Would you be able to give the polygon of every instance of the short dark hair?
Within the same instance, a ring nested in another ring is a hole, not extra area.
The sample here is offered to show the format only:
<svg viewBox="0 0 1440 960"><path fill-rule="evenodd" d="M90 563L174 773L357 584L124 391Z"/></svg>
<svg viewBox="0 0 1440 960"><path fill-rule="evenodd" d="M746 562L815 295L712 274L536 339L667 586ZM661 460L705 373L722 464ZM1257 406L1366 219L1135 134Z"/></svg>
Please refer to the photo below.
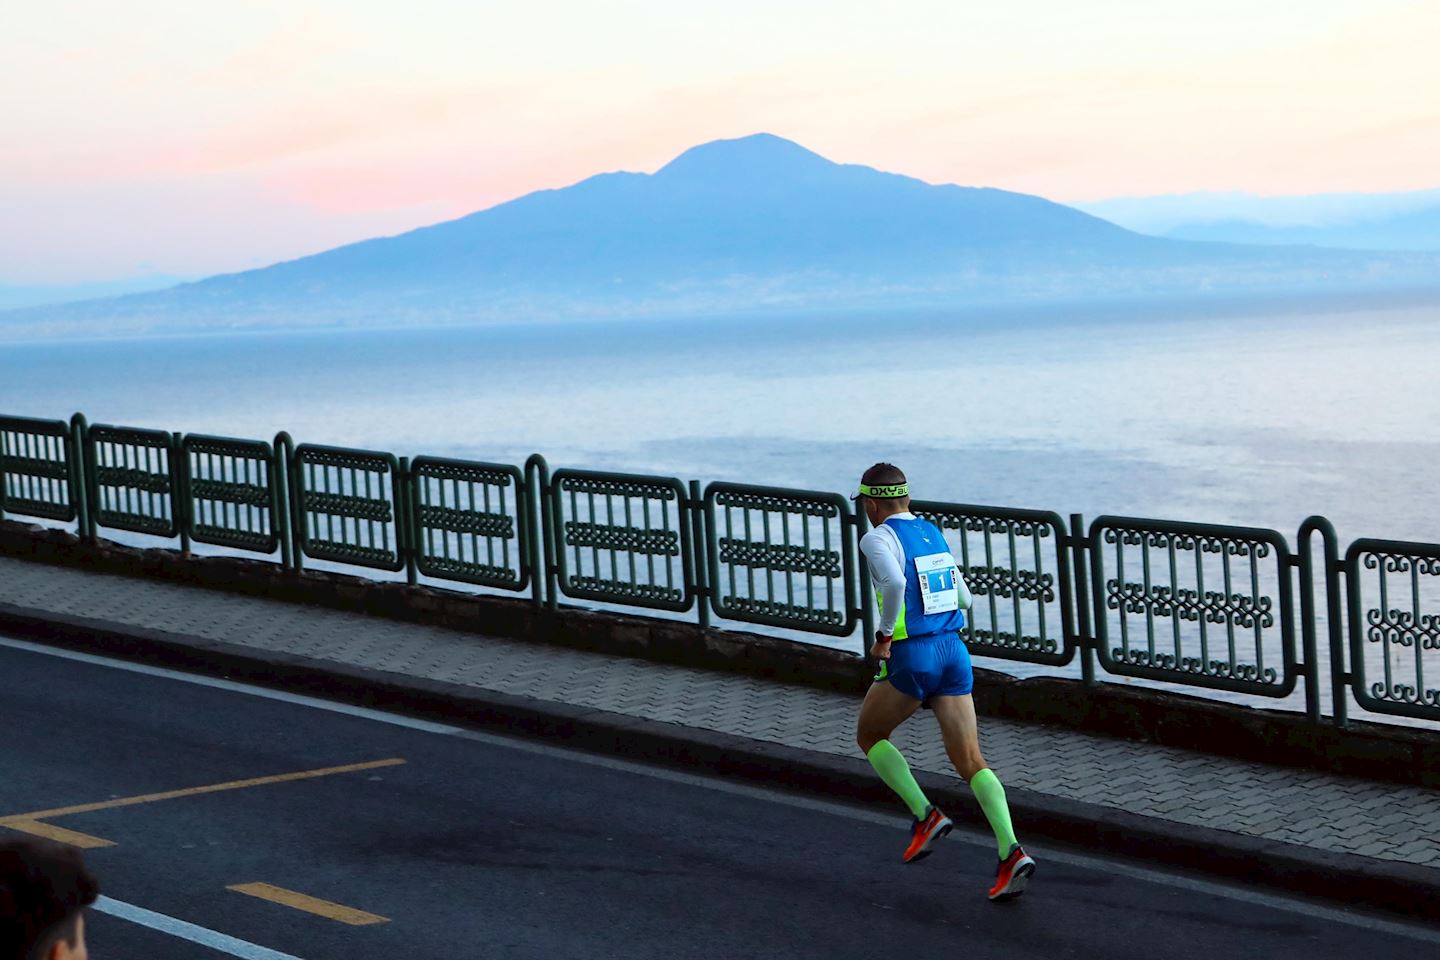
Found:
<svg viewBox="0 0 1440 960"><path fill-rule="evenodd" d="M890 486L903 484L907 482L906 476L900 468L890 463L881 462L873 465L865 471L860 482L868 486Z"/></svg>
<svg viewBox="0 0 1440 960"><path fill-rule="evenodd" d="M73 848L29 838L0 841L0 959L38 960L40 951L62 937L74 946L76 932L75 921L83 909L94 902L99 892L98 882L86 867L79 852Z"/></svg>

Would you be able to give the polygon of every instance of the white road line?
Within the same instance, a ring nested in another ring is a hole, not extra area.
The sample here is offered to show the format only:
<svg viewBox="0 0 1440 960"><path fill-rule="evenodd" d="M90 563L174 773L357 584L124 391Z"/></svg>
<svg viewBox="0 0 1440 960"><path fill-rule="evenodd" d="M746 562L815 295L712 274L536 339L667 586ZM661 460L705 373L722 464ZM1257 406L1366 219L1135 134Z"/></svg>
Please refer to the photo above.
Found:
<svg viewBox="0 0 1440 960"><path fill-rule="evenodd" d="M246 960L302 960L294 955L273 950L181 920L104 896L99 896L91 908L95 911L140 925Z"/></svg>
<svg viewBox="0 0 1440 960"><path fill-rule="evenodd" d="M142 674L167 678L202 686L316 708L433 733L454 734L462 732L460 728L409 717L369 709L216 678L192 674L60 648L0 636L0 646Z"/></svg>
<svg viewBox="0 0 1440 960"><path fill-rule="evenodd" d="M723 780L516 738L487 733L284 692L0 637L0 647L7 647L271 699L424 731L449 735L492 745L626 772L828 814L866 823L893 826L902 823L902 818L873 812L851 805ZM1247 903L1258 904L1288 912L1374 931L1440 944L1440 929L1391 920L1216 882L1176 875L1101 857L1050 850L1042 858L1080 868L1123 875L1138 880ZM956 827L949 839L990 847L994 838L980 830Z"/></svg>

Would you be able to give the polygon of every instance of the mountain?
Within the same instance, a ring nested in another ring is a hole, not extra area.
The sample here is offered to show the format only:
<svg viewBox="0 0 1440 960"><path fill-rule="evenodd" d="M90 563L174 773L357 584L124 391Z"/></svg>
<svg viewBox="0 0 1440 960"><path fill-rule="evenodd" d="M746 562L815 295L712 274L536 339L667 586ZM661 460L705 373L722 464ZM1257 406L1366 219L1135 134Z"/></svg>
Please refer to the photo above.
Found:
<svg viewBox="0 0 1440 960"><path fill-rule="evenodd" d="M1400 251L1440 251L1440 189L1386 194L1321 194L1305 196L1265 197L1243 194L1195 194L1117 199L1081 205L1088 212L1142 233L1171 238L1252 244L1311 245L1334 248Z"/></svg>
<svg viewBox="0 0 1440 960"><path fill-rule="evenodd" d="M120 333L248 327L518 321L556 317L661 316L817 307L943 306L959 299L1120 295L1158 291L1237 290L1353 283L1410 282L1436 276L1440 257L1378 257L1332 252L1184 242L1143 236L1081 211L1032 196L987 188L936 185L859 165L837 164L783 138L761 134L693 147L654 174L606 173L557 190L543 190L465 217L392 237L373 239L257 270L221 276L156 293L0 314L0 328L57 335L97 329Z"/></svg>

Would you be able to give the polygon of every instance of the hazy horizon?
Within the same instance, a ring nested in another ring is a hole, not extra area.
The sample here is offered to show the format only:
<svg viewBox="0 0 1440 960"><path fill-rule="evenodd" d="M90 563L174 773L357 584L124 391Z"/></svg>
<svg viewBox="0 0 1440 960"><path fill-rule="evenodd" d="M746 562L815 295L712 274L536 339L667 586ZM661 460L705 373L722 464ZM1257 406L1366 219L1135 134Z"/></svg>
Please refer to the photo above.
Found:
<svg viewBox="0 0 1440 960"><path fill-rule="evenodd" d="M1329 513L1345 534L1440 540L1440 528L1424 508L1427 468L1440 448L1426 428L1440 412L1428 359L1440 344L1439 299L1423 304L1271 307L1239 303L1230 311L1160 311L1135 303L1086 312L978 313L963 323L858 313L778 324L762 317L720 318L694 323L567 324L560 332L522 324L493 328L268 332L9 345L15 367L0 386L0 414L65 419L78 409L94 422L264 439L284 428L298 441L506 462L540 451L554 464L839 491L858 463L894 454L931 499L1291 528L1311 512ZM893 434L891 413L852 390L856 370L955 385L947 394L957 415L923 437ZM895 348L900 328L923 350Z"/></svg>

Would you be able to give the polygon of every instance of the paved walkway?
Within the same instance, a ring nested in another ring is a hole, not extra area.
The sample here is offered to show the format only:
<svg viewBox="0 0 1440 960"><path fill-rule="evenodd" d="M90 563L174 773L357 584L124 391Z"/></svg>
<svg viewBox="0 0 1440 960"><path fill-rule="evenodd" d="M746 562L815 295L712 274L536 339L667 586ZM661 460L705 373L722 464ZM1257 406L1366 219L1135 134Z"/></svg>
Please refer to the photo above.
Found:
<svg viewBox="0 0 1440 960"><path fill-rule="evenodd" d="M104 619L213 640L699 728L833 754L854 755L852 732L858 702L852 697L749 678L471 634L152 581L125 578L0 558L0 595L9 603L53 612ZM988 760L1007 784L1156 818L1333 851L1440 868L1440 791L1334 776L982 717L982 744ZM915 767L951 774L934 725L919 714L894 737Z"/></svg>

